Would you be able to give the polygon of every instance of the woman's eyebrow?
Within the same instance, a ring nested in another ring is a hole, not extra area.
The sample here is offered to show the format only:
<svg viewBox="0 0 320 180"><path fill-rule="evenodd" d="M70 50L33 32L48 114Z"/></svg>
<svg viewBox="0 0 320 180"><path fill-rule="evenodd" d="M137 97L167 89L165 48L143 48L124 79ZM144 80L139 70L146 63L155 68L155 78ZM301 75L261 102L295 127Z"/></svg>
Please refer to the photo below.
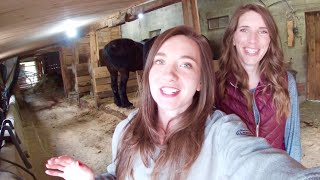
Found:
<svg viewBox="0 0 320 180"><path fill-rule="evenodd" d="M193 61L196 61L194 57L187 55L183 55L178 59L189 59ZM166 54L162 52L158 52L155 56L161 56L166 57L167 55Z"/></svg>
<svg viewBox="0 0 320 180"><path fill-rule="evenodd" d="M189 59L193 61L196 61L194 57L186 55L181 56L181 59Z"/></svg>
<svg viewBox="0 0 320 180"><path fill-rule="evenodd" d="M268 30L268 28L266 27L259 27L259 29L263 29Z"/></svg>
<svg viewBox="0 0 320 180"><path fill-rule="evenodd" d="M250 28L250 26L246 25L242 25L238 26L238 28ZM269 29L267 27L263 26L261 27L258 28L260 29Z"/></svg>
<svg viewBox="0 0 320 180"><path fill-rule="evenodd" d="M249 28L249 26L245 25L240 25L236 28Z"/></svg>
<svg viewBox="0 0 320 180"><path fill-rule="evenodd" d="M161 52L157 52L155 56L166 56L166 54Z"/></svg>

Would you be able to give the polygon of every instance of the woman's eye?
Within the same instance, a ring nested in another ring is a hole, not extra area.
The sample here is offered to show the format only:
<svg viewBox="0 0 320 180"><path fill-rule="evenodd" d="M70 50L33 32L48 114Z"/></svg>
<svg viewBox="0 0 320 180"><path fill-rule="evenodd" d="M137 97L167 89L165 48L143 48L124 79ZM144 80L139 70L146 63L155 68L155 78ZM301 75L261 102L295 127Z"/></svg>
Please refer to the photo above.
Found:
<svg viewBox="0 0 320 180"><path fill-rule="evenodd" d="M262 30L258 32L261 34L268 34L268 31L266 30Z"/></svg>
<svg viewBox="0 0 320 180"><path fill-rule="evenodd" d="M248 30L246 29L241 29L238 31L243 32L248 32Z"/></svg>
<svg viewBox="0 0 320 180"><path fill-rule="evenodd" d="M164 60L160 59L156 59L155 61L154 59L154 63L160 65L164 64Z"/></svg>
<svg viewBox="0 0 320 180"><path fill-rule="evenodd" d="M188 68L188 69L192 68L192 65L189 63L185 63L181 65L181 67Z"/></svg>

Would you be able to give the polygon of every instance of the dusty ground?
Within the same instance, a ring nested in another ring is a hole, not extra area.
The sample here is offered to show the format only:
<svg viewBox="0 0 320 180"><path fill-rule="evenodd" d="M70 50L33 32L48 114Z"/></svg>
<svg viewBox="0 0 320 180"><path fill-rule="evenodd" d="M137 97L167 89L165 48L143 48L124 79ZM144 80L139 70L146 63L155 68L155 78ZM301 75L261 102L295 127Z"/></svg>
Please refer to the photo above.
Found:
<svg viewBox="0 0 320 180"><path fill-rule="evenodd" d="M106 165L111 162L111 140L114 129L118 122L126 117L132 110L124 109L116 107L113 103L105 104L98 111L94 106L94 100L89 96L83 97L81 103L85 102L81 108L74 103L63 97L63 91L56 91L53 93L44 93L30 94L26 93L24 96L24 103L21 109L23 119L23 124L25 143L31 158L32 168L39 180L51 179L43 173L45 161L50 157L66 154L79 159L94 169L96 173L100 173L105 172ZM129 97L135 99L131 102L136 103L135 92L129 95Z"/></svg>
<svg viewBox="0 0 320 180"><path fill-rule="evenodd" d="M319 142L320 136L320 102L315 102L307 101L300 104L301 131L301 135L302 153L302 164L303 164L307 167L311 167L320 166L320 140Z"/></svg>
<svg viewBox="0 0 320 180"><path fill-rule="evenodd" d="M70 103L65 97L64 99L62 90L56 90L53 92L25 94L24 98L25 102L22 109L24 135L29 153L31 157L30 159L33 165L33 170L39 180L44 180L57 179L49 177L44 174L44 166L45 162L49 157L67 154L81 160L90 166L98 173L104 172L107 164L111 162L111 140L114 129L117 123L129 114L133 110L122 109L117 107L112 103L112 99L99 110L95 110L93 100L88 96L82 98L83 102L87 102L80 108L74 103ZM318 139L320 138L320 103L305 102L301 104L301 117L303 157L302 163L308 167L320 166L320 143ZM129 97L134 104L138 104L134 94L130 94Z"/></svg>

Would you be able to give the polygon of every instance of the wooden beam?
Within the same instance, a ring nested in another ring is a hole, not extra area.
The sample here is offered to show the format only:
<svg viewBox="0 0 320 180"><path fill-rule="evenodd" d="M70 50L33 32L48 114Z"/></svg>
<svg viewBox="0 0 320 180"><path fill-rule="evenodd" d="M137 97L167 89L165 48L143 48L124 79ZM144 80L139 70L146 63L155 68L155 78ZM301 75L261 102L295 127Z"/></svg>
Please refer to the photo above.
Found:
<svg viewBox="0 0 320 180"><path fill-rule="evenodd" d="M193 28L197 33L201 33L200 26L198 10L197 4L197 0L181 0L182 4L184 20L184 24L188 26Z"/></svg>
<svg viewBox="0 0 320 180"><path fill-rule="evenodd" d="M293 32L294 24L293 20L288 20L287 23L287 27L288 41L287 43L288 47L293 47L294 39L294 34Z"/></svg>
<svg viewBox="0 0 320 180"><path fill-rule="evenodd" d="M35 63L37 71L37 78L40 79L43 75L43 71L42 62L44 58L42 57L44 56L37 56L35 59Z"/></svg>
<svg viewBox="0 0 320 180"><path fill-rule="evenodd" d="M99 55L96 39L96 31L92 31L89 33L90 37L90 61L91 67L98 67L98 60L97 58Z"/></svg>
<svg viewBox="0 0 320 180"><path fill-rule="evenodd" d="M158 1L153 1L149 3L143 4L142 5L133 7L128 9L126 12L128 14L127 21L128 22L137 19L137 15L140 13L144 13L144 14L161 8L167 6L180 2L182 1L180 0L156 0Z"/></svg>
<svg viewBox="0 0 320 180"><path fill-rule="evenodd" d="M48 45L40 47L26 51L21 53L16 53L18 54L11 55L0 60L0 62L3 60L9 59L14 57L17 56L20 58L18 59L23 59L28 57L32 57L41 54L37 52L39 52L39 51L43 54L47 52L58 52L59 50L59 48L53 49L55 48L51 49L51 48L52 47L56 47L57 44L51 44L49 45ZM41 49L45 49L47 48L48 48L51 50L46 51Z"/></svg>
<svg viewBox="0 0 320 180"><path fill-rule="evenodd" d="M78 43L74 43L74 55L75 61L74 59L74 64L79 64L79 44Z"/></svg>
<svg viewBox="0 0 320 180"><path fill-rule="evenodd" d="M66 98L68 95L68 80L66 74L66 69L64 65L64 57L62 47L59 52L60 68L63 82L64 88L64 92Z"/></svg>
<svg viewBox="0 0 320 180"><path fill-rule="evenodd" d="M129 22L134 20L137 19L138 14L141 13L145 13L173 4L180 2L182 1L180 0L156 0L158 1L154 1L136 6L130 8L124 11L121 11L114 14L105 18L103 19L105 20L100 21L91 27L91 30L98 30L107 27L111 27L120 25L126 23L124 22Z"/></svg>
<svg viewBox="0 0 320 180"><path fill-rule="evenodd" d="M35 55L40 55L51 52L58 52L60 47L60 45L59 47L56 43L55 45L53 45L39 49L38 50L34 50L34 55L37 56Z"/></svg>

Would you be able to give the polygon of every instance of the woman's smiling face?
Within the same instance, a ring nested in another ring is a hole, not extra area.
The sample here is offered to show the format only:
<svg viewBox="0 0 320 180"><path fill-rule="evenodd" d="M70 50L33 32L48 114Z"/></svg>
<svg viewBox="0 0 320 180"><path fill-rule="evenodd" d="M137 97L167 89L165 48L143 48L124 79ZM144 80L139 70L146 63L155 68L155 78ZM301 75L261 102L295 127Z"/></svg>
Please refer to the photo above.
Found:
<svg viewBox="0 0 320 180"><path fill-rule="evenodd" d="M193 97L196 91L200 91L201 87L200 79L201 77L201 59L199 47L193 40L183 35L178 35L170 38L165 42L163 44L158 51L153 61L149 76L150 88L152 96L158 106L158 110L167 110L180 113L186 110L191 104L193 100Z"/></svg>
<svg viewBox="0 0 320 180"><path fill-rule="evenodd" d="M255 68L258 68L260 62L266 53L269 47L270 43L270 36L268 30L264 21L260 14L253 11L249 11L240 16L238 21L238 25L233 39L234 46L236 47L238 57L241 62L242 66L255 66Z"/></svg>

